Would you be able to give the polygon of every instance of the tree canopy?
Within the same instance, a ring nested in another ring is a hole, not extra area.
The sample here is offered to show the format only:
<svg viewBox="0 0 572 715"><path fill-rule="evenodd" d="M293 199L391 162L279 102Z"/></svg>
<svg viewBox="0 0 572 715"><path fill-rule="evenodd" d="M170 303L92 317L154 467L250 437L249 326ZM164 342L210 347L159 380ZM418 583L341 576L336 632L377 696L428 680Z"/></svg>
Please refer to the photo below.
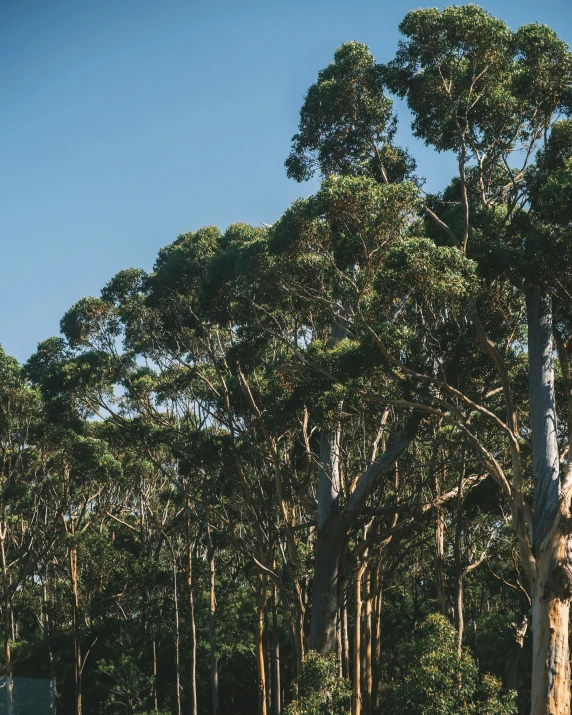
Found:
<svg viewBox="0 0 572 715"><path fill-rule="evenodd" d="M352 41L341 46L306 94L285 171L298 182L318 174L321 184L313 196L295 201L270 228L236 223L224 230L211 226L185 233L159 251L153 270L121 270L96 296L80 299L61 319L61 336L44 340L23 367L0 351L0 534L5 690L10 713L20 707L19 677L48 679L59 711L80 715L269 713L383 715L400 711L428 715L570 715L569 610L572 588L570 527L572 406L571 345L572 56L553 30L537 23L513 30L474 4L408 12L400 26L402 36L394 58L380 65L365 45ZM441 193L428 194L416 172L414 150L395 145L397 119L391 95L405 99L413 117L412 133L435 151L454 153L457 170Z"/></svg>

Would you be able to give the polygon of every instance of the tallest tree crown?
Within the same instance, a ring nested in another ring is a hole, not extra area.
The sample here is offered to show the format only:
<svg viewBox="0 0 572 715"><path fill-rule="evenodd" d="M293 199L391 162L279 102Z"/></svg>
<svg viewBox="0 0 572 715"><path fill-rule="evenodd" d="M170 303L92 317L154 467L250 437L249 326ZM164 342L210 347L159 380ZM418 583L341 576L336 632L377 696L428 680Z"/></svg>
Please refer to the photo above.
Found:
<svg viewBox="0 0 572 715"><path fill-rule="evenodd" d="M468 146L473 153L507 152L519 144L538 138L549 127L555 112L568 110L570 103L570 82L572 75L572 64L567 45L548 27L540 24L524 25L515 33L506 24L477 5L449 6L442 11L433 8L413 11L407 14L400 25L400 30L405 39L401 40L394 60L381 70L382 79L396 95L406 98L414 116L413 127L414 134L440 151L448 150L459 151Z"/></svg>

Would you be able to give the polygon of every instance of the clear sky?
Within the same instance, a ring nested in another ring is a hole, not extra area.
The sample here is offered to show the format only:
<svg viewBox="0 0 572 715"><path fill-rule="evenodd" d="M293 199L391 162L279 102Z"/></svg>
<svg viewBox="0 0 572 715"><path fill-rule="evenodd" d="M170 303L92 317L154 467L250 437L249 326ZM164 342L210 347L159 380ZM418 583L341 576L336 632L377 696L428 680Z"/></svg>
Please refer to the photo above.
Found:
<svg viewBox="0 0 572 715"><path fill-rule="evenodd" d="M379 0L234 0L0 0L0 342L6 351L25 361L39 341L57 333L61 315L83 295L95 295L119 269L134 266L151 269L158 249L183 232L213 223L223 227L235 221L272 223L295 198L315 190L315 185L299 185L287 179L283 167L305 91L342 41L365 41L380 62L392 58L398 39L397 25L407 10L435 3ZM549 24L572 45L572 5L569 0L482 0L481 5L513 26L536 21ZM438 189L447 182L449 158L438 156L411 141L405 114L399 140L412 148L429 189Z"/></svg>

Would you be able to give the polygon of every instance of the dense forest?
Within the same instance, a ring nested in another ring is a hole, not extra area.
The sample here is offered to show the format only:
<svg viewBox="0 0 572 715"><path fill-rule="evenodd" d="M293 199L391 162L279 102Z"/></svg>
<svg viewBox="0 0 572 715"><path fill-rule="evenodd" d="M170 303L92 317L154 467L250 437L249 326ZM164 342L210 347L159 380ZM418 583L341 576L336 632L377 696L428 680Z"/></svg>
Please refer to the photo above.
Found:
<svg viewBox="0 0 572 715"><path fill-rule="evenodd" d="M572 594L572 462L568 453L572 426L572 69L568 48L547 25L524 25L515 32L474 4L409 12L400 26L402 38L393 61L378 65L365 45L343 44L306 94L285 171L297 181L320 177L318 193L292 204L272 226L230 225L224 232L212 226L186 233L159 251L152 273L133 268L120 271L97 296L80 299L61 319L61 335L44 341L24 366L0 350L0 537L3 668L8 707L17 678L47 678L55 689L57 712L78 715L320 715L465 715L570 715L569 607ZM412 151L395 144L397 121L391 95L404 99L411 113L413 135L435 151L454 155L457 169L442 193L427 194Z"/></svg>

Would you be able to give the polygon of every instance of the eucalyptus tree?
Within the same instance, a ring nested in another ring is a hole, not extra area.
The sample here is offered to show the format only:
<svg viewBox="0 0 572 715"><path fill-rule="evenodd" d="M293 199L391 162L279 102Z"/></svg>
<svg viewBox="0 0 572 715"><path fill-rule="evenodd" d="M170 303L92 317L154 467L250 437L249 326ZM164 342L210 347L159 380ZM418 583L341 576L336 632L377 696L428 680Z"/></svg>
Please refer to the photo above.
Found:
<svg viewBox="0 0 572 715"><path fill-rule="evenodd" d="M423 262L433 281L438 274L455 276L457 282L451 293L450 308L454 310L455 299L469 289L472 278L471 266L458 261L455 254L447 249L432 249L428 241L407 238L410 224L416 215L417 189L412 183L380 184L369 178L333 177L326 180L315 198L295 204L273 228L272 248L282 256L284 268L281 278L284 291L292 293L305 308L299 314L301 323L318 319L341 322L347 335L343 343L314 337L306 353L291 342L294 358L318 370L323 375L325 391L321 399L330 403L330 415L335 414L335 394L342 395L348 401L344 411L351 410L351 399L386 407L408 407L400 385L388 375L384 358L372 344L376 326L387 326L390 331L396 329L389 316L403 301L412 281L397 277L405 260ZM352 530L384 475L412 442L419 430L420 414L416 411L403 421L382 419L382 408L378 428L372 435L372 452L355 484L339 489L324 513L316 546L316 569L314 581L311 640L313 647L326 652L335 649L335 629L339 590L337 573L340 555ZM413 317L423 301L434 302L440 287L435 285L426 291L420 286L417 295L400 309ZM421 344L412 345L411 332L401 340L400 349L417 349L421 359L428 358ZM337 309L344 305L344 317ZM385 429L385 450L381 440Z"/></svg>
<svg viewBox="0 0 572 715"><path fill-rule="evenodd" d="M553 303L564 316L570 309L565 277L559 272L567 253L554 262L556 243L563 250L567 222L566 203L558 202L558 189L566 184L564 164L571 145L552 149L562 136L557 122L569 108L572 59L567 47L546 25L526 25L513 32L503 23L474 5L410 12L399 27L404 36L395 58L383 73L390 87L406 99L414 115L413 132L438 151L453 151L458 163L454 200L447 211L431 212L440 229L440 238L477 262L484 291L501 284L523 297L526 313L529 395L519 395L503 353L507 348L497 343L484 324L478 298L469 302L468 313L478 338L490 360L495 382L502 388L506 413L504 421L494 414L490 418L509 446L511 455L513 519L523 566L532 585L534 656L532 686L532 713L567 713L571 710L568 653L568 618L570 598L567 521L569 517L570 468L566 467L561 477L559 448L568 438L558 429L553 366ZM525 501L525 434L531 438L534 517ZM499 472L481 441L476 445L491 472ZM544 209L548 186L553 186L550 200L561 208L558 214ZM569 359L565 350L560 352L564 373ZM524 430L518 426L519 412L526 422ZM523 350L522 343L515 342L510 349ZM529 165L539 147L535 166Z"/></svg>
<svg viewBox="0 0 572 715"><path fill-rule="evenodd" d="M304 324L320 315L333 324L331 351L341 353L340 336L345 336L344 351L351 355L372 352L365 347L380 326L387 332L405 314L419 324L414 315L424 301L427 314L439 314L442 300L457 303L469 294L474 272L470 262L458 260L452 251L439 253L424 239L411 240L422 203L411 157L392 143L396 125L391 100L384 95L380 68L364 45L349 43L338 50L333 63L319 74L317 83L310 88L300 114L299 133L294 136L292 153L285 163L290 176L299 180L307 179L311 171L319 171L325 180L315 199L294 205L272 229L272 247L285 261L281 281L284 293L295 292L298 305L307 305L299 320ZM335 477L339 471L334 453L339 450L339 427L330 415L331 430L321 433L336 449L321 449L323 489L319 490L316 579L314 583L311 644L323 652L332 651L335 643L335 615L339 597L337 571L340 552L350 533L351 523L341 526L340 504L347 498ZM419 428L419 415L412 414L407 421L408 435L394 455L389 449L380 459L389 460L385 466L374 463L350 499L361 498L360 506L352 510L354 523L387 468L411 442ZM385 365L379 363L371 392L377 402L387 396L386 407L401 397L412 397L410 389L383 375ZM425 274L415 296L408 287L415 284L416 272L426 261ZM355 372L348 381L342 371L330 376L338 384L361 380ZM435 359L423 344L421 367ZM420 325L426 342L432 327ZM312 332L316 348L322 335ZM361 399L368 392L360 382ZM404 340L394 346L403 351ZM344 177L327 176L334 171ZM368 360L386 359L383 355Z"/></svg>
<svg viewBox="0 0 572 715"><path fill-rule="evenodd" d="M464 298L451 321L449 309L440 306L446 333L458 343L433 341L427 319L416 323L408 309L412 302L409 291L394 292L384 315L399 307L398 323L427 336L425 364L411 348L393 341L389 320L375 326L361 307L360 276L343 275L344 264L338 262L339 280L352 287L355 308L343 327L365 326L396 378L406 378L410 392L409 407L451 424L510 499L521 559L532 586L535 651L533 671L532 713L569 712L568 621L568 545L569 470L559 477L559 452L566 446L567 436L557 428L553 362L553 314L557 316L557 338L563 375L567 376L567 319L569 289L561 268L567 264L569 131L559 120L568 110L572 61L565 44L546 26L527 25L514 32L481 8L469 5L410 12L400 26L404 38L392 63L369 70L379 80L373 93L380 97L384 85L406 99L413 114L413 133L438 151L452 151L457 159L458 173L442 196L419 195L418 211L424 223L411 225L410 236L427 234L431 239L410 240L397 262L399 279L419 293L425 287ZM352 175L366 173L367 162L339 161L339 137L369 134L361 129L371 118L367 103L356 101L350 133L337 132L341 124L338 106L326 102L332 92L335 63L324 71L324 102L316 102L320 81L308 94L292 155L286 163L290 174L302 180L309 174L295 168L315 165L330 150L334 158L322 166ZM535 514L524 498L528 489L527 470L533 472ZM446 249L449 266L456 264L456 275L434 261L441 249ZM358 233L345 223L341 232L347 242ZM529 391L522 390L522 371L529 370ZM504 399L506 415L503 420L496 400L499 393ZM464 274L471 282L459 293L459 276ZM355 140L346 147L349 157L355 156ZM504 467L504 454L509 455L510 467ZM371 214L361 213L365 225ZM527 439L532 443L532 465Z"/></svg>

